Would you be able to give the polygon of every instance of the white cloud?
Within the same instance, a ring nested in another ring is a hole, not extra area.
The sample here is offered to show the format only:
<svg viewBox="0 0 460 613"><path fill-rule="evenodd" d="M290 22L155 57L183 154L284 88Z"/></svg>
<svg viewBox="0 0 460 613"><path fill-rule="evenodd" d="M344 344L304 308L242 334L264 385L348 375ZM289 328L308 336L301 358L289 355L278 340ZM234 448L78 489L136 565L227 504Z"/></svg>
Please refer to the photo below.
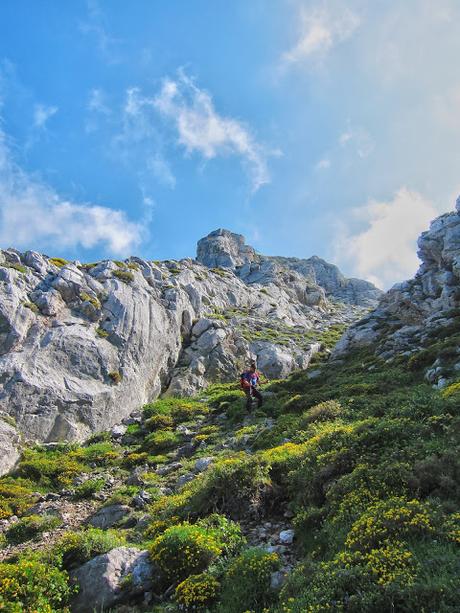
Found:
<svg viewBox="0 0 460 613"><path fill-rule="evenodd" d="M39 128L45 128L47 123L50 118L58 112L58 107L54 106L47 106L40 104L36 104L34 110L34 127Z"/></svg>
<svg viewBox="0 0 460 613"><path fill-rule="evenodd" d="M120 59L117 47L121 41L110 34L106 24L106 18L97 0L87 0L87 19L79 24L80 31L84 34L89 35L93 37L100 53L109 64L119 63Z"/></svg>
<svg viewBox="0 0 460 613"><path fill-rule="evenodd" d="M387 202L370 201L366 205L353 209L353 216L356 221L365 224L365 228L354 232L348 228L342 228L338 240L336 258L339 262L347 261L356 276L368 279L380 287L387 288L396 282L402 281L413 276L419 264L416 252L416 241L421 232L428 228L430 221L439 214L434 204L415 191L402 186L392 200Z"/></svg>
<svg viewBox="0 0 460 613"><path fill-rule="evenodd" d="M339 136L338 142L341 147L352 147L358 157L365 158L369 156L374 149L374 143L369 133L363 127L354 128L350 127Z"/></svg>
<svg viewBox="0 0 460 613"><path fill-rule="evenodd" d="M44 250L50 248L55 252L61 249L72 249L77 247L90 248L103 245L111 254L126 255L140 243L143 235L142 225L128 220L124 212L97 205L74 203L60 197L53 189L20 168L14 161L4 132L0 130L0 244L5 247L14 243L14 247L28 249L32 248Z"/></svg>
<svg viewBox="0 0 460 613"><path fill-rule="evenodd" d="M329 158L325 158L320 160L319 160L315 167L315 169L319 171L322 170L326 170L330 168L331 164L331 162Z"/></svg>
<svg viewBox="0 0 460 613"><path fill-rule="evenodd" d="M112 115L112 111L107 102L107 97L104 91L99 88L93 88L89 93L87 107L88 112L85 121L85 132L90 133L97 131L101 126L101 122L109 121Z"/></svg>
<svg viewBox="0 0 460 613"><path fill-rule="evenodd" d="M251 180L253 192L257 190L263 185L270 181L266 160L267 153L262 146L257 143L247 127L237 120L220 115L215 109L212 98L209 93L198 88L192 79L180 71L177 80L165 79L160 92L152 102L157 111L172 121L177 131L177 139L179 144L183 146L188 154L196 152L200 154L206 159L211 159L218 156L235 155L241 157L247 167ZM129 104L131 109L134 103L130 99Z"/></svg>
<svg viewBox="0 0 460 613"><path fill-rule="evenodd" d="M357 14L337 2L323 1L316 7L307 11L303 6L299 8L300 18L300 31L296 43L286 52L282 56L282 64L294 64L315 58L320 60L334 47L350 38L361 22Z"/></svg>
<svg viewBox="0 0 460 613"><path fill-rule="evenodd" d="M170 167L166 160L157 153L153 156L148 158L146 162L147 167L162 184L172 189L176 186L176 178L172 172Z"/></svg>
<svg viewBox="0 0 460 613"><path fill-rule="evenodd" d="M122 108L121 121L121 129L113 138L111 144L111 154L118 160L135 170L141 191L153 189L155 181L171 189L176 187L176 178L168 162L163 155L163 143L157 127L158 120L155 116L153 101L143 96L140 89L135 86L126 90L126 98Z"/></svg>
<svg viewBox="0 0 460 613"><path fill-rule="evenodd" d="M108 106L106 100L106 96L103 90L95 88L90 91L88 103L88 110L95 113L100 113L104 115L111 115L111 110Z"/></svg>

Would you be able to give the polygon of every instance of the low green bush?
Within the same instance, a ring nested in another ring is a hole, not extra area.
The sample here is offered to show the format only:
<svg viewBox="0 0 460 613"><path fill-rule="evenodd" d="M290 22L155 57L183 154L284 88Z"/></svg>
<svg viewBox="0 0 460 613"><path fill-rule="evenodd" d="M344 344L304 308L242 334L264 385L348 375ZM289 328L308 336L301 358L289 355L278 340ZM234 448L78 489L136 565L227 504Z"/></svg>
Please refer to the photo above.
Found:
<svg viewBox="0 0 460 613"><path fill-rule="evenodd" d="M101 467L114 465L120 458L120 453L119 448L109 441L102 441L85 446L78 447L76 450L71 453L71 456L86 464L96 465Z"/></svg>
<svg viewBox="0 0 460 613"><path fill-rule="evenodd" d="M301 416L300 427L303 427L313 422L320 421L329 421L334 420L339 417L342 412L342 408L339 402L333 400L329 400L320 403L312 407Z"/></svg>
<svg viewBox="0 0 460 613"><path fill-rule="evenodd" d="M109 336L109 332L100 327L96 328L96 334L101 338L106 338Z"/></svg>
<svg viewBox="0 0 460 613"><path fill-rule="evenodd" d="M118 371L112 371L108 373L108 376L114 384L119 384L122 380L122 376L120 372Z"/></svg>
<svg viewBox="0 0 460 613"><path fill-rule="evenodd" d="M90 479L86 481L75 487L74 494L74 499L83 499L90 498L96 493L102 490L105 484L105 479Z"/></svg>
<svg viewBox="0 0 460 613"><path fill-rule="evenodd" d="M175 591L176 600L179 604L182 610L187 612L195 611L199 611L204 609L208 610L211 605L215 602L218 596L220 587L219 581L212 575L208 573L203 573L196 575L192 575L180 583L177 587Z"/></svg>
<svg viewBox="0 0 460 613"><path fill-rule="evenodd" d="M66 606L73 591L69 585L67 573L54 566L44 562L37 556L29 556L20 559L14 563L0 563L0 609L8 613L55 613L68 610Z"/></svg>
<svg viewBox="0 0 460 613"><path fill-rule="evenodd" d="M230 565L222 581L222 592L217 609L218 613L244 613L248 611L266 611L275 601L275 592L271 588L271 574L279 568L279 560L277 555L258 548L250 548L240 554Z"/></svg>
<svg viewBox="0 0 460 613"><path fill-rule="evenodd" d="M239 525L218 514L213 514L193 524L186 522L177 524L177 518L171 518L166 522L154 522L149 528L148 532L150 536L158 534L151 548L151 556L158 564L166 577L179 582L191 575L203 572L214 561L218 558L226 559L238 553L246 542L243 536Z"/></svg>
<svg viewBox="0 0 460 613"><path fill-rule="evenodd" d="M125 456L122 461L122 465L127 468L132 468L138 465L143 464L148 460L149 456L147 452L132 452Z"/></svg>
<svg viewBox="0 0 460 613"><path fill-rule="evenodd" d="M150 452L157 453L171 449L177 446L180 442L182 437L179 433L168 430L160 430L149 434L144 440L142 448Z"/></svg>
<svg viewBox="0 0 460 613"><path fill-rule="evenodd" d="M169 528L161 535L155 539L150 549L150 554L152 558L167 578L176 582L180 582L193 574L197 574L203 571L222 553L223 545L212 530L207 530L199 526L183 523Z"/></svg>
<svg viewBox="0 0 460 613"><path fill-rule="evenodd" d="M159 413L149 418L145 421L145 426L149 431L157 430L161 430L167 428L172 428L174 425L174 421L171 415L163 414Z"/></svg>
<svg viewBox="0 0 460 613"><path fill-rule="evenodd" d="M45 489L59 489L70 485L73 478L77 475L87 470L87 466L71 455L71 448L64 447L54 450L50 450L39 447L25 450L18 465L17 472L19 476L34 482Z"/></svg>
<svg viewBox="0 0 460 613"><path fill-rule="evenodd" d="M9 527L5 534L8 543L13 544L19 544L34 538L43 532L52 530L62 524L62 521L59 517L51 515L30 515L20 519Z"/></svg>
<svg viewBox="0 0 460 613"><path fill-rule="evenodd" d="M269 468L257 458L242 453L237 456L221 460L215 463L204 473L192 482L184 487L183 493L187 500L184 510L187 509L193 513L202 516L216 511L227 514L231 518L236 519L253 514L257 514L264 510L264 502L271 492L270 485Z"/></svg>
<svg viewBox="0 0 460 613"><path fill-rule="evenodd" d="M80 299L84 302L88 302L96 309L101 309L101 304L99 299L95 296L91 295L86 292L80 292Z"/></svg>
<svg viewBox="0 0 460 613"><path fill-rule="evenodd" d="M115 504L129 504L134 496L138 493L140 487L132 485L123 485L115 490L111 496L105 501L104 506L109 506Z"/></svg>
<svg viewBox="0 0 460 613"><path fill-rule="evenodd" d="M37 496L32 487L30 481L24 479L5 476L0 479L0 519L5 519L13 515L21 516L36 502Z"/></svg>
<svg viewBox="0 0 460 613"><path fill-rule="evenodd" d="M81 565L98 555L105 553L117 547L122 546L126 543L126 539L122 532L114 530L103 530L95 528L87 528L86 530L74 532L65 532L53 548L53 553L61 559L63 567L68 570Z"/></svg>

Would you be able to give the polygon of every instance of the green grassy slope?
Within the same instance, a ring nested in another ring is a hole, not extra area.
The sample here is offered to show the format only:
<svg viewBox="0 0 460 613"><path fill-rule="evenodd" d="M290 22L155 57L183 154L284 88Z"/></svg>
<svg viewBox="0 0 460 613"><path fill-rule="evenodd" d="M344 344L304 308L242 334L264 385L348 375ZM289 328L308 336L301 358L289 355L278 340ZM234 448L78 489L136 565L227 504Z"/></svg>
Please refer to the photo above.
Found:
<svg viewBox="0 0 460 613"><path fill-rule="evenodd" d="M236 385L215 385L195 399L163 399L144 407L142 422L131 425L120 445L102 434L83 446L65 444L54 449L35 447L25 452L15 474L0 479L0 517L7 518L14 513L23 517L4 534L4 547L23 541L35 545L35 552L14 548L0 567L0 611L65 611L71 596L66 572L87 560L124 542L147 549L160 569L159 602L146 606L132 602L133 611L213 611L221 613L265 612L290 613L325 611L454 613L459 607L460 481L460 383L438 392L423 380L423 355L384 363L368 353L354 354L341 362L319 362L314 366L321 372L311 379L308 370L269 385L266 403L250 417L245 416L244 401ZM111 492L100 504L122 502L130 505L140 489L150 493L150 503L141 513L149 518L136 527L119 526L109 531L84 528L62 535L46 545L40 541L40 530L50 530L46 520L26 517L39 492L64 491L64 498L88 499L104 489ZM248 545L248 524L292 516L296 565L280 590L271 589L269 580L281 563L276 553ZM196 460L209 455L215 459L208 469L193 475ZM138 465L142 468L139 486L125 483ZM177 449L186 445L191 451L177 463ZM74 486L75 476L91 474L86 484ZM446 347L456 343L451 337L435 341ZM183 474L194 477L180 487L176 485ZM109 475L116 485L111 491L106 484Z"/></svg>

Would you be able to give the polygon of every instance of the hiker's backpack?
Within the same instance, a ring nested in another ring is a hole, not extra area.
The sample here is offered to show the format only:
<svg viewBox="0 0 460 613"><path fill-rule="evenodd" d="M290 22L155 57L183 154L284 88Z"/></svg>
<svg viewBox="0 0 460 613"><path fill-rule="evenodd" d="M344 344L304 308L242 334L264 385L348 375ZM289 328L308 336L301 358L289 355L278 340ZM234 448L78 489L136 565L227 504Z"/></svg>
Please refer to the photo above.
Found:
<svg viewBox="0 0 460 613"><path fill-rule="evenodd" d="M240 376L240 383L241 389L249 389L251 386L251 373L248 371L244 371Z"/></svg>

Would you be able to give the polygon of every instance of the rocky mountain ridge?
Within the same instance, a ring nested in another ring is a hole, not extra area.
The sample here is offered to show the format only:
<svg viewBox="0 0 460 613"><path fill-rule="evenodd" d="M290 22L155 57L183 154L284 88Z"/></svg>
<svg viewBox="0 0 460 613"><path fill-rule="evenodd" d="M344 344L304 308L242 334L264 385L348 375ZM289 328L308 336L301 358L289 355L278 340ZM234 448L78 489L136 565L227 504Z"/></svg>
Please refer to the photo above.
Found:
<svg viewBox="0 0 460 613"><path fill-rule="evenodd" d="M331 326L337 331L361 316L378 291L364 281L363 290L342 296L343 284L336 287L340 299L335 298L330 284L324 288L313 279L310 267L301 261L288 264L262 256L237 268L212 266L211 255L216 247L215 232L199 242L198 257L203 263L192 260L153 262L134 257L122 262L108 260L92 264L82 264L44 256L34 252L21 253L11 248L0 253L0 410L17 424L19 431L30 441L81 440L93 433L110 427L159 394L190 395L213 381L232 381L248 360L257 359L259 367L268 378L284 377L294 369L306 367L314 353L320 349L323 336ZM4 471L17 460L17 436L11 421L0 420ZM217 231L226 244L219 243L220 258L227 248L227 264L233 262L236 254L255 253L242 238L227 231ZM339 280L335 267L330 268Z"/></svg>
<svg viewBox="0 0 460 613"><path fill-rule="evenodd" d="M399 355L411 356L412 362L424 360L426 369L426 377L429 382L441 388L460 373L460 347L441 347L441 341L447 341L460 331L460 196L456 202L456 210L440 216L431 222L429 230L422 233L418 241L418 254L422 264L413 279L397 284L384 295L375 309L348 329L334 350L334 356L338 358L354 350L373 347L377 356L387 360L392 360Z"/></svg>
<svg viewBox="0 0 460 613"><path fill-rule="evenodd" d="M376 308L347 332L331 355L324 351L315 357L314 369L300 370L265 387L263 407L246 410L237 382L212 384L192 398L166 396L144 405L107 431L92 436L82 444L49 442L24 448L15 469L0 479L0 606L12 611L87 612L88 606L116 613L167 613L206 610L216 613L303 613L307 611L458 611L460 520L459 376L460 314L458 307L459 214L453 213L438 218L420 240L423 263L415 279L390 291ZM187 380L186 360L193 360L203 334L219 337L229 329L251 343L261 342L243 334L261 332L272 346L275 320L262 316L266 292L276 291L269 285L245 284L228 268L207 269L199 265L171 262L157 265L169 279L184 274L211 276L206 289L233 292L242 284L255 300L253 311L240 313L205 303L210 309L195 323L165 386ZM290 317L320 317L294 341L278 321L278 346L311 350L308 332L335 338L339 330L323 329L336 317L344 318L351 307L321 297L318 305L301 308L291 289L283 294L280 281L278 306ZM109 273L130 287L140 282L125 276L140 263L129 260ZM430 379L434 362L438 362L446 382ZM232 354L220 344L216 360ZM103 284L113 292L115 281L110 276ZM93 319L91 330L101 329L101 318Z"/></svg>
<svg viewBox="0 0 460 613"><path fill-rule="evenodd" d="M383 292L371 283L360 279L346 278L337 267L316 256L305 259L290 257L260 255L251 247L245 244L244 237L224 229L218 229L199 241L197 252L197 260L206 266L229 268L234 271L236 275L247 283L270 283L283 274L288 274L287 285L296 284L299 275L303 285L306 279L311 287L310 291L314 297L319 286L324 291L324 295L343 302L373 308Z"/></svg>

